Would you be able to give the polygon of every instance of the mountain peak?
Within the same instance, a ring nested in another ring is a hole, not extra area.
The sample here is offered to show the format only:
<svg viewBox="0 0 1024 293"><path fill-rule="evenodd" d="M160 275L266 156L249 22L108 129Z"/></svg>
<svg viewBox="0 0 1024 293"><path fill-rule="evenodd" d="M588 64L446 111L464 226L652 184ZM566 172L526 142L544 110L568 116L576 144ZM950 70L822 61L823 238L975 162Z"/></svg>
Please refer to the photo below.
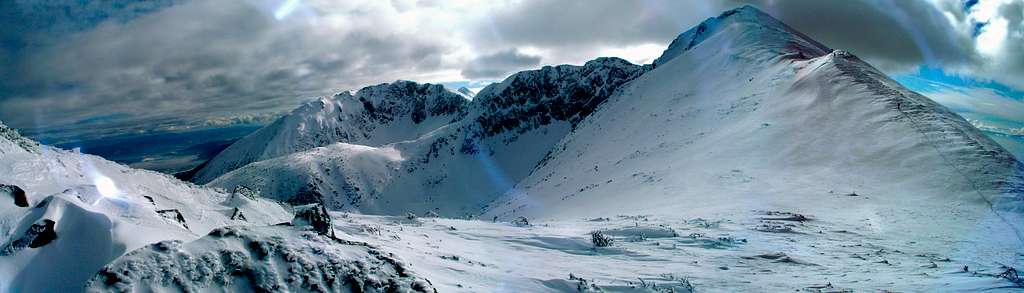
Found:
<svg viewBox="0 0 1024 293"><path fill-rule="evenodd" d="M766 13L749 4L724 12L718 16L709 18L692 28L677 36L661 56L654 61L655 66L663 65L672 59L696 47L712 37L728 31L732 40L725 45L732 47L749 47L757 49L769 49L780 55L796 53L808 57L820 56L829 53L831 49L792 28Z"/></svg>

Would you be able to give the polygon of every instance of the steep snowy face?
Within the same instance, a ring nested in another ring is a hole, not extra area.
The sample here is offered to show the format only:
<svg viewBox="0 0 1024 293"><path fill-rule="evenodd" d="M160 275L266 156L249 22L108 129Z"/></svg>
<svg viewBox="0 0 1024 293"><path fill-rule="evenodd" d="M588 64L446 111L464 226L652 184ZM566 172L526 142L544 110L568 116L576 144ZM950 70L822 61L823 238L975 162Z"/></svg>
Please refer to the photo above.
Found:
<svg viewBox="0 0 1024 293"><path fill-rule="evenodd" d="M392 214L435 212L447 215L473 215L479 213L482 205L508 190L542 160L552 147L621 86L649 69L615 58L601 58L579 66L564 65L517 73L500 83L489 86L476 95L465 118L437 129L415 140L374 147L347 143L341 143L251 164L218 178L210 185L230 188L236 185L247 185L262 191L263 195L295 203L322 202L332 209Z"/></svg>
<svg viewBox="0 0 1024 293"><path fill-rule="evenodd" d="M198 169L191 181L199 183L206 183L225 173L253 162L277 157L314 148L336 142L344 142L375 146L399 141L412 140L435 129L465 116L469 100L438 85L423 84L407 81L398 81L364 88L353 95L346 92L307 103L269 125L237 141Z"/></svg>
<svg viewBox="0 0 1024 293"><path fill-rule="evenodd" d="M93 156L56 149L24 138L8 128L0 126L0 185L4 192L0 192L0 292L69 292L81 290L84 283L104 265L127 251L161 240L193 240L219 226L256 224L267 225L289 220L292 214L278 204L257 198L241 198L179 181L160 173L133 169Z"/></svg>
<svg viewBox="0 0 1024 293"><path fill-rule="evenodd" d="M1010 154L947 109L907 89L849 53L838 51L813 57L801 47L780 47L751 36L769 26L735 23L721 29L737 13L726 12L717 31L671 58L662 58L655 68L629 83L554 147L551 155L510 193L492 205L485 217L561 219L614 216L623 213L725 217L758 211L788 211L812 215L825 222L872 221L867 231L880 238L924 242L948 253L962 249L933 239L962 239L973 247L959 251L1011 261L1010 252L1020 248L1021 166ZM788 39L783 44L813 43L809 40ZM964 235L987 235L984 241L975 241ZM767 54L783 48L794 50Z"/></svg>
<svg viewBox="0 0 1024 293"><path fill-rule="evenodd" d="M777 56L784 56L792 58L803 59L820 56L830 52L829 48L806 36L767 14L751 6L747 5L742 7L727 11L716 17L710 18L681 34L673 40L663 54L653 62L653 66L661 66L680 55L696 47L716 34L727 34L731 35L728 41L715 44L723 48L736 47L744 47L757 54L753 58L773 58Z"/></svg>

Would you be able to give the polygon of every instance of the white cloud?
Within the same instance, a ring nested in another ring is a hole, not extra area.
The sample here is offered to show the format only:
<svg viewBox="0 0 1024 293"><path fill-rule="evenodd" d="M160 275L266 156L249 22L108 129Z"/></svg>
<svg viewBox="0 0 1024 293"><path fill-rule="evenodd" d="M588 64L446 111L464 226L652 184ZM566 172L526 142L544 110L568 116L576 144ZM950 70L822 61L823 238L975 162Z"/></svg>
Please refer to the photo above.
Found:
<svg viewBox="0 0 1024 293"><path fill-rule="evenodd" d="M995 121L1013 121L1024 122L1024 101L1006 95L990 88L958 86L934 82L930 82L928 89L920 93L968 118L990 122Z"/></svg>

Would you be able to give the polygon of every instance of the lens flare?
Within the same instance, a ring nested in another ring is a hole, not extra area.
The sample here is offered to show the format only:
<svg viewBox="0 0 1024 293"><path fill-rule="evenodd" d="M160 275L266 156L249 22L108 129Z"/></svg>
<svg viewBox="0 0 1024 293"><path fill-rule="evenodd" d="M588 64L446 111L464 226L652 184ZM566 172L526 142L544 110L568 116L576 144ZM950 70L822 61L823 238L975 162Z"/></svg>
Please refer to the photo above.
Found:
<svg viewBox="0 0 1024 293"><path fill-rule="evenodd" d="M298 6L300 1L298 0L288 0L283 4L276 10L274 14L275 18L279 20L283 19L293 12Z"/></svg>
<svg viewBox="0 0 1024 293"><path fill-rule="evenodd" d="M103 197L110 198L116 197L119 195L119 191L115 184L113 180L105 176L101 175L97 175L94 180L94 184L99 192Z"/></svg>

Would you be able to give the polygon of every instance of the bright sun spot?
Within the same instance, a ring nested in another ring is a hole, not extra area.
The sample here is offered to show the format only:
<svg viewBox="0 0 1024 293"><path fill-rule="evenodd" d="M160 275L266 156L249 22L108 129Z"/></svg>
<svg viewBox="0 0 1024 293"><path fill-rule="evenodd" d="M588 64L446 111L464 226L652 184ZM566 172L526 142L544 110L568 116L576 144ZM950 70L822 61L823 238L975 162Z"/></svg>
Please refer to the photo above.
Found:
<svg viewBox="0 0 1024 293"><path fill-rule="evenodd" d="M274 13L275 18L279 20L283 19L293 12L297 7L300 1L301 0L286 0L286 2L281 5Z"/></svg>
<svg viewBox="0 0 1024 293"><path fill-rule="evenodd" d="M94 181L95 186L101 195L105 197L115 197L120 193L116 186L113 180L105 176L97 175Z"/></svg>
<svg viewBox="0 0 1024 293"><path fill-rule="evenodd" d="M1006 38L1008 33L1007 28L1008 24L1006 20L1001 18L997 18L992 20L988 25L986 25L981 34L976 39L978 50L982 53L990 55L993 55L998 53Z"/></svg>

